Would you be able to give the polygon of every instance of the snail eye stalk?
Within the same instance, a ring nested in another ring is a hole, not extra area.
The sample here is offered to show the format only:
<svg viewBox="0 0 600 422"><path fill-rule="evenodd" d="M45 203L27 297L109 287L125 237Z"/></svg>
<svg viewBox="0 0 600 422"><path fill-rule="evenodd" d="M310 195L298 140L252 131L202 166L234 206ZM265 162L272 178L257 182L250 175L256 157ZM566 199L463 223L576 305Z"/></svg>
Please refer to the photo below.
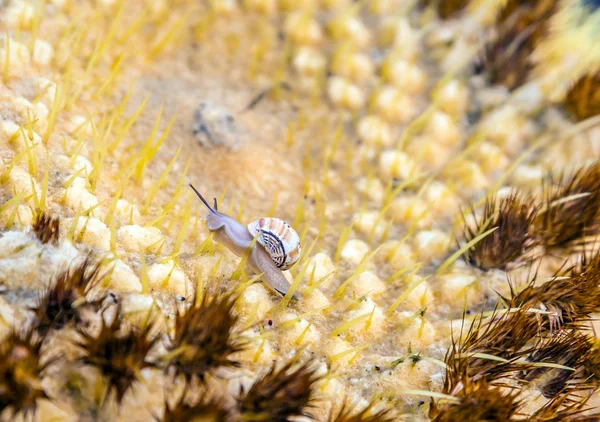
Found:
<svg viewBox="0 0 600 422"><path fill-rule="evenodd" d="M210 212L215 213L216 211L216 207L215 209L211 208L209 204L205 199L194 186L190 183L189 186L195 193L198 197L208 209Z"/></svg>

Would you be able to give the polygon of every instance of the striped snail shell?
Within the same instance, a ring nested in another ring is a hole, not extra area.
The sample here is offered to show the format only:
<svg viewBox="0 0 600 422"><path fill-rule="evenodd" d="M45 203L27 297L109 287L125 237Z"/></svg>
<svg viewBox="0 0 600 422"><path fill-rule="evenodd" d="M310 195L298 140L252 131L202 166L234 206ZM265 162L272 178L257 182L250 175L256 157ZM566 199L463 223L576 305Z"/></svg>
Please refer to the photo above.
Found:
<svg viewBox="0 0 600 422"><path fill-rule="evenodd" d="M276 266L282 270L287 270L299 259L301 250L300 241L298 234L291 226L281 219L275 218L262 218L247 225L248 230L253 237L258 236L257 240L268 252Z"/></svg>

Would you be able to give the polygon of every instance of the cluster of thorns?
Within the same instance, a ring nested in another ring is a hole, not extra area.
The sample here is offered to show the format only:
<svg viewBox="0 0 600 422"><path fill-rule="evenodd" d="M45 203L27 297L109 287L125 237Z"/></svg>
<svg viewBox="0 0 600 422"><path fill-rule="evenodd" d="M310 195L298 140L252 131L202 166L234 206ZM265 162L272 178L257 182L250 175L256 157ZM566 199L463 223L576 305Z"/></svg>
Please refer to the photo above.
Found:
<svg viewBox="0 0 600 422"><path fill-rule="evenodd" d="M600 355L591 328L591 316L600 310L600 256L595 245L600 229L600 163L595 163L576 172L568 177L562 176L557 180L545 180L541 203L519 192L497 199L487 198L481 218L475 218L475 227L465 224L465 238L469 242L489 227L497 229L466 250L464 257L467 262L485 271L492 269L510 269L520 265L532 265L545 255L579 251L579 259L573 264L566 263L549 280L537 281L537 271L525 288L518 290L510 283L510 297L500 297L493 311L479 314L467 329L463 324L459 341L454 341L446 356L447 373L443 392L460 400L432 407L431 417L439 421L474 420L582 421L600 420L600 415L587 407L588 400L598 387ZM522 411L526 398L540 394L548 401L532 415Z"/></svg>

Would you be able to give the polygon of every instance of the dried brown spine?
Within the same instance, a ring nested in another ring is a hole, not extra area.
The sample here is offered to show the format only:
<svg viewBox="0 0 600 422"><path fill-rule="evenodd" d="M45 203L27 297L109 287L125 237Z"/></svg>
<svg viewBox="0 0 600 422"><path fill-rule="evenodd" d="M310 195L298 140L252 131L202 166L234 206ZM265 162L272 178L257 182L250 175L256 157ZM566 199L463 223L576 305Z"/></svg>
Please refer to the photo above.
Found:
<svg viewBox="0 0 600 422"><path fill-rule="evenodd" d="M176 314L174 334L168 346L169 352L169 360L166 369L173 370L175 374L185 376L187 383L196 378L203 382L206 374L220 367L239 367L240 363L232 358L233 354L244 350L246 344L235 337L234 329L239 318L232 311L237 297L230 293L220 296L204 295L198 305L195 296L189 310Z"/></svg>
<svg viewBox="0 0 600 422"><path fill-rule="evenodd" d="M592 313L600 311L600 254L590 259L584 256L580 265L571 267L560 271L548 281L538 286L535 285L535 277L526 288L517 293L513 291L513 297L508 301L509 307L514 308L522 307L527 308L531 307L548 310L551 314L538 316L541 323L541 327L548 331L556 331L564 327L579 327L589 319Z"/></svg>
<svg viewBox="0 0 600 422"><path fill-rule="evenodd" d="M30 412L35 413L38 399L49 399L42 386L41 379L45 370L54 360L50 359L43 360L42 349L43 338L35 338L33 330L29 329L23 333L19 333L13 330L9 335L0 342L0 414L10 407L9 419L20 412L26 415Z"/></svg>
<svg viewBox="0 0 600 422"><path fill-rule="evenodd" d="M438 14L442 19L447 19L455 15L466 7L470 0L424 0L424 4L428 5L432 3L435 4Z"/></svg>
<svg viewBox="0 0 600 422"><path fill-rule="evenodd" d="M483 322L483 315L472 322L464 338L458 343L453 340L452 344L445 357L445 362L448 368L443 391L448 394L455 394L456 390L463 384L463 378L466 377L474 381L481 379L491 382L509 376L515 375L524 368L522 364L517 364L516 361L528 355L531 351L529 344L537 335L539 331L539 325L534 314L530 313L525 309L520 309L514 312L495 311L492 316ZM478 357L477 354L494 356L506 360L504 362Z"/></svg>
<svg viewBox="0 0 600 422"><path fill-rule="evenodd" d="M35 324L38 331L44 333L51 329L60 329L70 322L80 322L80 309L89 306L97 306L103 297L93 302L87 302L86 295L94 285L101 281L100 270L101 262L95 262L93 255L87 255L81 261L76 261L69 266L60 270L54 277L50 285L43 294L39 297L38 302L31 310L35 312Z"/></svg>
<svg viewBox="0 0 600 422"><path fill-rule="evenodd" d="M547 339L540 340L527 360L536 363L546 363L563 365L571 369L555 368L537 366L523 371L520 378L528 382L535 382L538 388L546 398L551 399L564 392L568 382L577 378L583 371L583 366L588 359L592 345L589 338L576 330L564 330L551 336ZM578 380L585 384L585 380Z"/></svg>
<svg viewBox="0 0 600 422"><path fill-rule="evenodd" d="M201 420L209 420L215 422L228 422L229 411L223 407L222 403L213 397L204 396L190 404L186 399L185 391L176 403L172 406L166 401L162 418L155 416L156 421L169 422L191 422L201 418Z"/></svg>
<svg viewBox="0 0 600 422"><path fill-rule="evenodd" d="M531 17L531 19L548 19L556 10L557 2L554 0L508 0L501 10L496 21L497 25L501 25L512 19L516 21L516 17L520 15L527 15Z"/></svg>
<svg viewBox="0 0 600 422"><path fill-rule="evenodd" d="M583 120L600 114L600 72L593 74L589 74L579 79L570 90L566 96L565 103L566 109L575 116L577 120Z"/></svg>
<svg viewBox="0 0 600 422"><path fill-rule="evenodd" d="M549 21L556 11L558 2L554 1L541 0L532 2L527 2L523 5L519 2L509 2L500 14L498 19L497 34L484 48L479 60L492 84L500 84L508 88L513 89L523 84L527 79L533 67L530 57L537 45L549 33Z"/></svg>
<svg viewBox="0 0 600 422"><path fill-rule="evenodd" d="M156 363L149 360L148 355L158 340L157 336L151 335L155 324L151 321L138 330L123 325L120 312L120 306L112 321L107 323L103 314L100 330L97 335L91 335L84 329L78 326L78 333L82 339L77 343L83 354L78 358L78 362L96 368L107 382L106 396L115 391L117 403L121 402L126 392L130 390L135 383L143 369L157 367Z"/></svg>
<svg viewBox="0 0 600 422"><path fill-rule="evenodd" d="M581 397L573 396L571 390L567 390L551 399L543 406L524 420L527 422L593 422L599 420L600 414L596 412L592 413L586 403L591 395Z"/></svg>
<svg viewBox="0 0 600 422"><path fill-rule="evenodd" d="M536 222L536 234L540 240L547 248L562 247L571 247L584 242L586 236L598 235L600 231L599 213L600 205L600 161L580 169L567 179L563 173L555 183L551 177L545 180L544 199L544 208L538 215Z"/></svg>
<svg viewBox="0 0 600 422"><path fill-rule="evenodd" d="M585 363L584 368L584 375L593 385L600 386L600 345L596 343L591 349L589 353L588 358Z"/></svg>
<svg viewBox="0 0 600 422"><path fill-rule="evenodd" d="M355 406L349 404L347 398L343 403L341 408L334 417L332 414L329 419L330 422L391 422L397 419L392 409L386 408L373 412L374 402L368 403L370 404L360 411L355 411Z"/></svg>
<svg viewBox="0 0 600 422"><path fill-rule="evenodd" d="M472 240L484 231L496 227L495 231L482 239L464 253L464 257L467 262L483 270L496 269L506 269L509 264L515 263L531 252L536 245L535 239L531 235L531 225L535 220L539 207L533 206L529 200L518 193L514 193L497 201L494 196L487 199L484 206L483 214L478 221L474 211L471 211L476 223L475 227L470 227L465 223L464 233L465 241L468 242Z"/></svg>
<svg viewBox="0 0 600 422"><path fill-rule="evenodd" d="M519 410L521 406L521 402L518 398L520 392L516 389L508 392L493 386L483 379L477 381L473 381L466 377L462 381L463 387L455 396L460 400L456 402L451 402L438 409L433 406L430 415L433 421L440 422L471 421L484 421L491 422L496 421L500 422L521 420L519 417Z"/></svg>
<svg viewBox="0 0 600 422"><path fill-rule="evenodd" d="M59 240L60 233L59 228L59 224L60 220L56 217L51 217L41 211L37 216L35 221L33 225L33 231L42 244L46 244L48 243L53 244L57 244Z"/></svg>
<svg viewBox="0 0 600 422"><path fill-rule="evenodd" d="M312 362L308 362L293 370L294 363L290 361L278 370L273 366L267 374L260 379L244 394L238 400L237 410L240 420L287 422L290 417L297 416L312 417L308 410L312 407L314 400L313 384L318 380Z"/></svg>

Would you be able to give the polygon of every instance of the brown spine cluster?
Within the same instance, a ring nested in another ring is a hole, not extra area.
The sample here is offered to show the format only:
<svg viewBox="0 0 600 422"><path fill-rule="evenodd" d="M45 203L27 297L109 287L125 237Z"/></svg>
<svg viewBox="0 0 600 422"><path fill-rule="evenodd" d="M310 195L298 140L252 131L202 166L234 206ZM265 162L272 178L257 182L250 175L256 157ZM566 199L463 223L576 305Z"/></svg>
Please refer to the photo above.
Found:
<svg viewBox="0 0 600 422"><path fill-rule="evenodd" d="M438 15L443 19L448 19L456 15L467 6L470 0L424 0L423 2L426 7L431 4L435 5Z"/></svg>
<svg viewBox="0 0 600 422"><path fill-rule="evenodd" d="M472 323L464 337L457 343L453 342L448 352L445 360L448 367L444 391L450 394L462 385L464 376L473 381L483 379L488 382L493 382L508 376L515 376L523 367L515 361L527 356L530 351L529 345L531 341L538 333L538 323L534 315L522 309L515 312L505 312L497 311L488 319L478 318ZM484 358L472 357L477 354L499 357L503 362Z"/></svg>
<svg viewBox="0 0 600 422"><path fill-rule="evenodd" d="M578 120L583 120L600 114L600 71L599 73L586 75L577 81L568 93L565 101L565 105L568 111Z"/></svg>
<svg viewBox="0 0 600 422"><path fill-rule="evenodd" d="M59 240L59 234L60 236L59 227L60 218L49 216L41 211L37 216L35 221L33 225L33 231L41 243L46 244L57 244Z"/></svg>
<svg viewBox="0 0 600 422"><path fill-rule="evenodd" d="M571 391L567 390L551 399L537 411L526 419L527 422L591 422L599 420L600 414L596 412L590 411L589 406L587 406L587 402L590 396L584 396L578 400L573 400L571 396Z"/></svg>
<svg viewBox="0 0 600 422"><path fill-rule="evenodd" d="M495 228L493 232L470 247L463 255L466 262L483 270L496 269L509 269L511 265L532 261L536 258L530 253L538 246L544 245L547 254L557 248L571 249L585 245L600 234L600 161L578 170L568 177L562 175L555 181L551 176L544 179L544 192L541 204L521 193L517 192L499 200L492 196L486 199L481 217L477 218L475 211L471 208L475 223L472 227L465 221L463 229L465 242L468 243L487 230ZM569 282L556 285L566 289Z"/></svg>
<svg viewBox="0 0 600 422"><path fill-rule="evenodd" d="M540 367L527 368L518 378L537 386L539 391L548 399L555 397L565 390L568 381L575 379L581 375L584 369L584 364L589 358L589 354L592 346L589 338L576 330L563 330L554 335L541 339L527 358L528 361L542 363L558 363L572 369Z"/></svg>
<svg viewBox="0 0 600 422"><path fill-rule="evenodd" d="M561 271L548 282L535 286L535 279L524 289L517 293L513 293L512 298L507 302L511 308L528 308L547 309L551 313L539 318L540 323L545 330L552 331L557 331L563 328L573 328L580 327L590 318L591 314L600 311L600 254L590 259L584 256L580 264Z"/></svg>
<svg viewBox="0 0 600 422"><path fill-rule="evenodd" d="M122 320L119 306L117 312L112 321L107 323L103 314L100 330L97 334L89 334L86 329L78 327L78 333L81 337L77 344L81 350L81 355L77 360L82 364L96 368L106 381L107 385L105 399L113 390L118 404L122 402L124 396L138 380L141 371L146 368L156 368L157 364L149 359L148 355L160 338L151 334L155 323L149 322L142 328L138 330L125 326Z"/></svg>
<svg viewBox="0 0 600 422"><path fill-rule="evenodd" d="M333 413L328 420L331 422L391 422L397 419L391 408L384 408L377 411L373 411L374 403L372 402L360 411L355 411L355 406L350 405L346 399L341 408L334 417Z"/></svg>
<svg viewBox="0 0 600 422"><path fill-rule="evenodd" d="M202 381L209 372L221 367L240 367L239 363L232 358L233 354L242 351L245 347L244 343L235 338L234 328L239 318L232 311L237 297L231 294L221 296L204 296L198 305L195 299L189 309L176 315L174 334L168 347L170 358L166 367L175 374L184 376L187 382L197 379Z"/></svg>
<svg viewBox="0 0 600 422"><path fill-rule="evenodd" d="M461 400L456 403L450 403L439 408L432 406L430 409L430 415L431 419L437 422L472 421L495 421L499 422L504 421L515 421L519 415L519 409L522 404L518 397L520 391L514 390L504 391L500 388L489 384L486 380L482 379L475 381L465 377L462 380L462 389L454 395Z"/></svg>
<svg viewBox="0 0 600 422"><path fill-rule="evenodd" d="M480 63L491 83L503 85L509 89L513 89L523 84L527 79L533 67L530 57L539 41L548 35L550 19L558 9L558 2L553 0L533 0L531 1L509 1L499 14L496 27L497 32L490 42L485 46L480 57Z"/></svg>
<svg viewBox="0 0 600 422"><path fill-rule="evenodd" d="M38 399L49 399L42 386L41 382L45 369L52 363L52 359L45 359L42 355L42 348L43 338L37 337L32 329L21 333L14 330L0 342L0 414L6 411L5 415L10 421L16 415L20 413L26 416L30 412L35 413Z"/></svg>
<svg viewBox="0 0 600 422"><path fill-rule="evenodd" d="M87 255L83 260L77 261L59 271L53 278L48 288L41 294L36 305L31 309L35 315L35 324L38 332L45 333L51 329L61 329L70 322L78 323L81 319L81 309L88 307L97 307L103 299L103 296L92 302L87 301L86 296L92 287L101 281L100 269L101 263L96 261L92 255Z"/></svg>
<svg viewBox="0 0 600 422"><path fill-rule="evenodd" d="M464 236L467 243L489 228L496 228L496 230L466 251L464 257L467 262L483 270L495 269L506 269L509 264L515 263L530 252L537 244L531 233L531 226L535 219L539 208L531 205L531 200L517 193L515 193L499 200L493 197L487 199L484 206L483 214L478 220L473 209L472 214L476 222L475 227L469 227L466 223Z"/></svg>
<svg viewBox="0 0 600 422"><path fill-rule="evenodd" d="M178 421L185 422L201 419L219 422L260 421L286 422L295 417L303 416L312 418L309 411L314 403L314 384L319 378L315 373L312 361L298 365L293 359L277 370L274 365L270 371L256 381L252 387L246 392L242 390L234 405L230 405L210 393L202 392L200 397L193 400L185 392L172 406L166 401L162 418L156 417L156 419L166 422ZM352 410L345 407L335 421L356 421L373 422L380 421L384 422L391 421L388 411L367 415L370 408L351 416Z"/></svg>
<svg viewBox="0 0 600 422"><path fill-rule="evenodd" d="M313 385L318 379L311 361L294 368L294 362L290 361L278 370L274 365L268 373L253 385L246 393L242 392L236 409L238 420L244 420L286 422L292 417L302 416L311 417L309 410L314 400L314 392Z"/></svg>
<svg viewBox="0 0 600 422"><path fill-rule="evenodd" d="M165 402L164 412L162 417L155 417L156 421L169 422L191 422L199 419L217 422L228 422L229 412L224 408L222 403L211 397L203 397L191 403L186 399L186 395L182 394L180 398L174 405L170 406L168 402Z"/></svg>
<svg viewBox="0 0 600 422"><path fill-rule="evenodd" d="M571 176L561 175L556 182L551 177L546 180L545 186L543 211L539 213L536 223L536 234L546 247L566 247L581 244L584 237L597 235L600 231L600 161L574 172Z"/></svg>

